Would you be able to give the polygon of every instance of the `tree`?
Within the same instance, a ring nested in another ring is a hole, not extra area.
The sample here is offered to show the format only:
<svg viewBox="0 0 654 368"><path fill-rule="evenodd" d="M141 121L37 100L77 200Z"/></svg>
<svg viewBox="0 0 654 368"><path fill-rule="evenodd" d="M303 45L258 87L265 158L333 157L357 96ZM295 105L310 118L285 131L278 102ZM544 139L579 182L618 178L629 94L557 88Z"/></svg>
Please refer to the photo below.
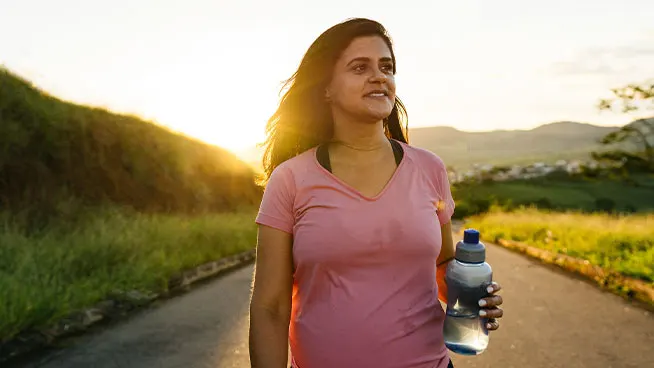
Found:
<svg viewBox="0 0 654 368"><path fill-rule="evenodd" d="M611 162L618 166L627 168L631 170L641 170L654 171L654 117L649 117L636 120L603 137L600 143L606 146L618 146L614 150L605 152L592 152L593 158L599 161ZM654 83L644 83L640 85L632 84L611 90L615 97L601 100L598 105L599 110L612 110L619 108L622 113L627 113L654 110ZM630 153L630 148L636 151Z"/></svg>
<svg viewBox="0 0 654 368"><path fill-rule="evenodd" d="M613 98L605 99L600 100L598 107L601 110L612 110L617 107L620 107L623 113L627 113L639 110L654 110L654 84L644 83L642 85L632 84L619 88L615 88L611 90L614 96Z"/></svg>

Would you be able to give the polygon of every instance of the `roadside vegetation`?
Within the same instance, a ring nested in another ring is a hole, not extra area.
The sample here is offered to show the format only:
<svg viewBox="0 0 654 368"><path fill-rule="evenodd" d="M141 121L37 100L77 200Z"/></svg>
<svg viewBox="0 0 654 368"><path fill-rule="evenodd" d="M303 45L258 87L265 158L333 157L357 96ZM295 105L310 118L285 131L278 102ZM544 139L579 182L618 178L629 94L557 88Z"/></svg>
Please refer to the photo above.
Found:
<svg viewBox="0 0 654 368"><path fill-rule="evenodd" d="M74 311L90 306L119 291L159 292L166 289L169 277L179 272L219 258L254 248L256 239L254 217L263 190L256 183L253 169L225 150L182 135L136 117L115 114L104 109L78 105L60 100L5 69L0 68L0 301L0 343L10 339L22 331L39 329ZM209 118L206 124L220 124Z"/></svg>
<svg viewBox="0 0 654 368"><path fill-rule="evenodd" d="M608 271L642 281L654 287L654 117L637 119L615 131L609 133L600 140L603 149L590 154L598 164L595 169L584 168L580 174L574 175L559 171L538 179L505 181L477 180L458 184L453 187L458 208L455 217L467 219L467 226L479 229L487 242L502 239L521 242L557 254L562 254L587 261ZM654 82L637 85L633 84L611 90L615 98L602 100L597 104L600 110L618 109L625 113L637 112L645 115L654 110Z"/></svg>
<svg viewBox="0 0 654 368"><path fill-rule="evenodd" d="M466 225L478 229L486 241L494 241L499 238L521 242L556 253L563 254L586 260L592 264L631 277L654 283L654 214L624 215L615 215L599 213L563 212L540 211L532 207L508 212L500 210L490 212L484 215L469 218Z"/></svg>

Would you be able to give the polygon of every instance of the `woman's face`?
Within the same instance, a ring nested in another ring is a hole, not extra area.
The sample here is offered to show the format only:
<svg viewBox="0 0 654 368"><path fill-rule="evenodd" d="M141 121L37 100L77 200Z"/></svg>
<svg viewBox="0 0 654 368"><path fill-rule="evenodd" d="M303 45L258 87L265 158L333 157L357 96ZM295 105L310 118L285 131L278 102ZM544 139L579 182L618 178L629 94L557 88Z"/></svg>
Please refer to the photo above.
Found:
<svg viewBox="0 0 654 368"><path fill-rule="evenodd" d="M379 122L389 116L395 104L395 84L391 51L382 38L378 36L358 37L347 47L336 62L331 80L326 91L326 98L331 106L334 117L340 116L349 119L361 121Z"/></svg>

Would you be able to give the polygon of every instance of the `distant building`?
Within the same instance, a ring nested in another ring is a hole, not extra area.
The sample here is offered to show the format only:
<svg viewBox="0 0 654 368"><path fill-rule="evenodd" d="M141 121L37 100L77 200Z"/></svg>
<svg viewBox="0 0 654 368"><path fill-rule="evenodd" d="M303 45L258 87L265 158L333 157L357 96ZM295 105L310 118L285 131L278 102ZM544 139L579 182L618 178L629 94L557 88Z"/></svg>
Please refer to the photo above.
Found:
<svg viewBox="0 0 654 368"><path fill-rule="evenodd" d="M581 173L584 167L595 168L601 168L607 165L591 160L587 162L583 162L579 160L559 160L553 164L549 164L542 162L538 162L524 166L520 165L515 165L505 168L498 168L490 164L474 164L471 168L464 172L451 173L450 178L452 182L459 182L469 180L486 180L501 181L523 179L531 179L545 176L557 171L564 171L570 174L576 174Z"/></svg>
<svg viewBox="0 0 654 368"><path fill-rule="evenodd" d="M566 169L567 172L573 174L582 172L581 171L581 162L575 160L568 163Z"/></svg>

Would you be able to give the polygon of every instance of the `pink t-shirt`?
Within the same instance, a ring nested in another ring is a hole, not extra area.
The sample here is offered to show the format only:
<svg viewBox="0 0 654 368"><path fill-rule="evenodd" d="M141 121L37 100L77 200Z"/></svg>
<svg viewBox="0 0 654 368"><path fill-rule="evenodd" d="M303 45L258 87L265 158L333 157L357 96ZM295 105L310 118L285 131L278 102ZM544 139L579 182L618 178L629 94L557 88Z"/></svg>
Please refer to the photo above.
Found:
<svg viewBox="0 0 654 368"><path fill-rule="evenodd" d="M436 263L441 247L441 225L450 221L454 207L445 165L441 159L431 152L402 143L404 156L393 176L382 192L373 198L363 195L321 166L316 157L315 147L283 163L275 169L265 190L256 222L293 234L294 280L289 335L293 365L298 368L373 367L378 368L447 367L449 360L442 333L444 312L437 298Z"/></svg>

